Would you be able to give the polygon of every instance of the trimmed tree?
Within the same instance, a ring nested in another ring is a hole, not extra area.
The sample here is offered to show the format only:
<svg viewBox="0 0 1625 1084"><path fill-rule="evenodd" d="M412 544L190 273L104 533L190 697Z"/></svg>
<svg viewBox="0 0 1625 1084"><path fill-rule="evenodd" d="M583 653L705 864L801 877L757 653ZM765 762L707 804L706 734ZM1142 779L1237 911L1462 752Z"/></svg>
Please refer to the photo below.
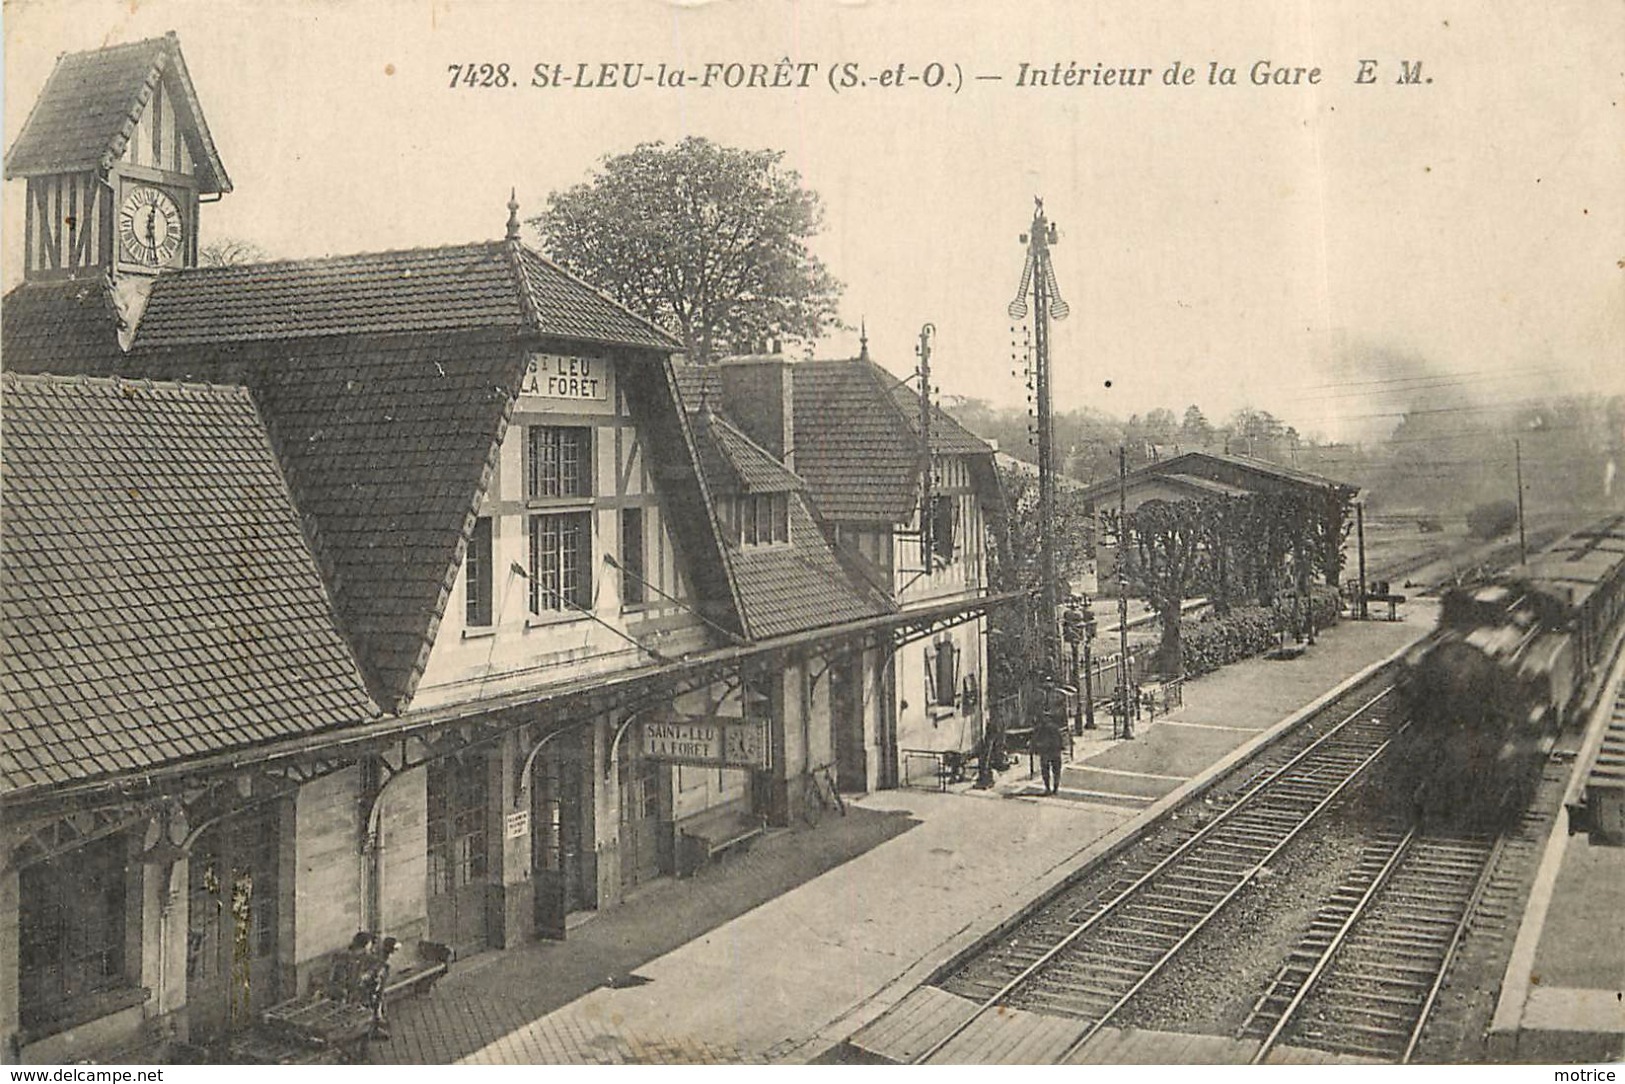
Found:
<svg viewBox="0 0 1625 1084"><path fill-rule="evenodd" d="M1201 502L1148 500L1128 515L1129 523L1138 558L1138 572L1149 603L1159 616L1162 633L1158 663L1163 672L1177 676L1183 673L1180 617L1183 603L1195 586L1202 567L1203 542L1212 535L1212 514Z"/></svg>

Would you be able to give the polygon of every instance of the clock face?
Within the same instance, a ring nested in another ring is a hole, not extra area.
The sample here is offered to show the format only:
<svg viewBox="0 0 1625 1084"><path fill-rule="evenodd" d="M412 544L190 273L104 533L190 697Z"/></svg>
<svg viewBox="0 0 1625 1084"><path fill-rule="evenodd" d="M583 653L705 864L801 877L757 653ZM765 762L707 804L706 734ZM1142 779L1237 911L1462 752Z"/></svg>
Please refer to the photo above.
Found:
<svg viewBox="0 0 1625 1084"><path fill-rule="evenodd" d="M144 185L130 188L121 205L119 215L119 232L124 260L152 268L167 265L179 249L184 231L180 211L168 194L156 188Z"/></svg>

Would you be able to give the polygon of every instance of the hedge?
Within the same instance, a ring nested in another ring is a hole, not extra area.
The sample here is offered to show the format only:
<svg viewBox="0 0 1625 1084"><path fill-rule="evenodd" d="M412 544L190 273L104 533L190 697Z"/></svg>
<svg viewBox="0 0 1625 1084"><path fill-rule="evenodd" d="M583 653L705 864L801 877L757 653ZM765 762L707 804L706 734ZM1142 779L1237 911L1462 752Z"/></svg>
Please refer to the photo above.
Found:
<svg viewBox="0 0 1625 1084"><path fill-rule="evenodd" d="M1193 677L1268 650L1278 644L1282 631L1291 634L1297 624L1291 600L1283 600L1270 607L1254 605L1234 608L1224 617L1210 612L1199 618L1181 622L1181 632L1184 676ZM1336 622L1339 608L1337 592L1319 584L1310 593L1316 629L1324 629Z"/></svg>

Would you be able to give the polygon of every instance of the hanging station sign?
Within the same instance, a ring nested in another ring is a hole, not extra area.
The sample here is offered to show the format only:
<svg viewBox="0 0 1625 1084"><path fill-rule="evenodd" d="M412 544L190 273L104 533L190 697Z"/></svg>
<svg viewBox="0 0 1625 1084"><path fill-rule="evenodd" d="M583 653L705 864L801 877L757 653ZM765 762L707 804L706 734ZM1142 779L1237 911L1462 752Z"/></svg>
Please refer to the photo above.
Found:
<svg viewBox="0 0 1625 1084"><path fill-rule="evenodd" d="M764 770L770 766L770 747L767 722L763 721L746 721L734 718L668 716L644 720L640 725L639 746L643 758L674 764Z"/></svg>
<svg viewBox="0 0 1625 1084"><path fill-rule="evenodd" d="M530 355L521 387L521 394L548 399L572 401L607 402L609 397L609 376L610 362L600 358L535 353Z"/></svg>

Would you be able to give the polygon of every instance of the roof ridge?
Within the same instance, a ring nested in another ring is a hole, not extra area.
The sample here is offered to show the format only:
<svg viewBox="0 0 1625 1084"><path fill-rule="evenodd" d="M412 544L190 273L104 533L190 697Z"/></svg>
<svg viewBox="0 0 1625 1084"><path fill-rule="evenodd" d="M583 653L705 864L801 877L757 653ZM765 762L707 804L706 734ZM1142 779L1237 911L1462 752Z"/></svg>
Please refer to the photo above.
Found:
<svg viewBox="0 0 1625 1084"><path fill-rule="evenodd" d="M126 149L138 125L137 112L145 109L152 100L153 89L162 79L162 74L168 64L171 47L178 47L178 41L172 37L149 40L160 44L131 101L124 106L123 118L111 141L101 149L98 161L102 169L108 168Z"/></svg>
<svg viewBox="0 0 1625 1084"><path fill-rule="evenodd" d="M205 392L218 394L219 398L252 398L249 387L239 384L223 384L178 380L155 380L149 377L137 377L118 375L63 374L2 371L0 381L7 385L19 384L53 388L72 387L110 388L141 387L149 390Z"/></svg>
<svg viewBox="0 0 1625 1084"><path fill-rule="evenodd" d="M308 257L291 257L219 266L198 266L170 271L160 278L189 278L210 277L228 273L293 266L307 266L324 263L335 263L346 260L365 259L414 254L444 253L461 249L485 249L493 251L506 242L486 240L436 245L410 247Z"/></svg>
<svg viewBox="0 0 1625 1084"><path fill-rule="evenodd" d="M508 264L509 271L518 294L524 320L531 330L538 333L542 333L542 320L539 306L523 266L523 244L516 237L507 239L501 242Z"/></svg>
<svg viewBox="0 0 1625 1084"><path fill-rule="evenodd" d="M710 409L710 424L719 424L745 443L752 450L763 456L777 468L788 474L805 486L805 481L800 475L767 449L759 444L743 430L724 415ZM699 410L688 410L689 415L698 415Z"/></svg>
<svg viewBox="0 0 1625 1084"><path fill-rule="evenodd" d="M164 36L171 42L164 67L173 67L177 72L180 94L185 103L195 130L203 146L206 158L215 177L217 193L230 193L233 189L229 176L220 157L199 102L176 34L172 29Z"/></svg>

